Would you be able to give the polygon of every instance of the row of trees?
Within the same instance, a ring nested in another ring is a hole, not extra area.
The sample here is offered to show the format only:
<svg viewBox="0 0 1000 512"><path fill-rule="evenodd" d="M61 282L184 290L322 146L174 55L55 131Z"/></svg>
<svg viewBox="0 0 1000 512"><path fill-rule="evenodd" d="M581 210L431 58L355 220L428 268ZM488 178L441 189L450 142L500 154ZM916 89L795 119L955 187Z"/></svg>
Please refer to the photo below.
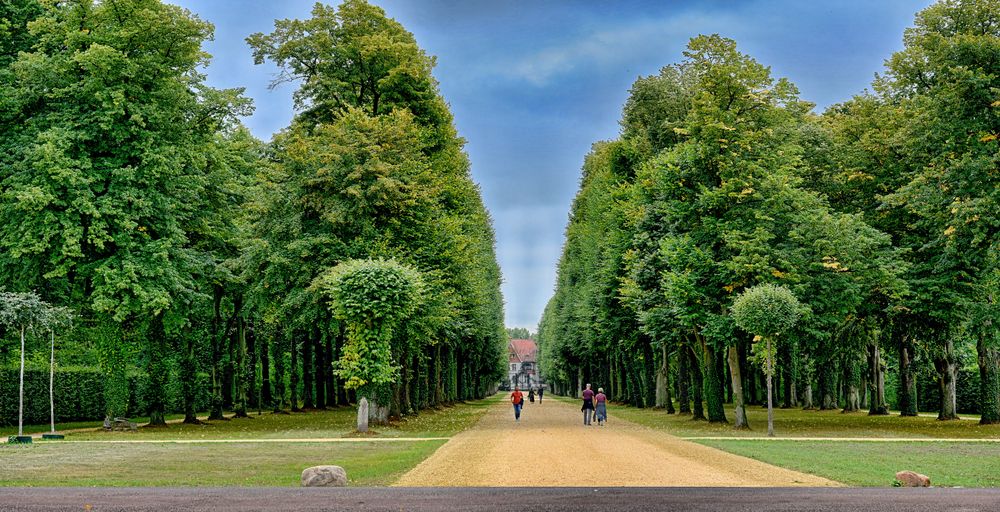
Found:
<svg viewBox="0 0 1000 512"><path fill-rule="evenodd" d="M564 390L579 389L582 381L604 382L615 398L640 406L663 406L673 413L675 396L682 412L712 421L727 422L724 401L756 401L763 371L750 361L764 351L734 319L733 302L745 288L769 284L786 287L802 305L797 323L775 342L777 388L783 405L857 410L866 403L871 414L886 414L890 404L906 415L916 415L918 375L931 365L939 385L939 419L956 419L956 383L962 354L973 351L979 364L978 410L984 423L1000 423L1000 307L996 304L1000 287L1000 150L1000 4L986 0L944 0L920 12L904 36L905 48L891 57L869 91L816 115L788 80L772 78L769 68L738 51L734 41L715 35L692 38L682 61L636 81L624 109L620 139L596 144L584 163L581 187L572 208L555 294L546 307L539 333L544 373ZM895 404L886 402L887 368L897 384Z"/></svg>
<svg viewBox="0 0 1000 512"><path fill-rule="evenodd" d="M0 285L10 291L37 291L46 302L74 309L79 317L65 344L77 363L98 364L107 374L105 394L109 416L126 413L130 371L147 374L151 423L164 423L164 389L171 374L181 383L186 422L196 422L195 399L202 385L211 387L211 419L218 419L229 406L241 417L251 406L293 410L350 403L367 376L351 372L351 354L369 353L368 341L388 342L389 352L375 351L391 371L382 396L388 413L400 416L434 404L486 395L501 377L505 336L491 221L469 172L469 163L432 73L434 62L400 24L363 0L348 0L336 8L317 4L308 20L276 20L274 32L253 34L247 39L257 63L272 62L282 71L272 84L295 83L295 118L267 144L256 140L238 121L253 110L242 89L209 88L199 70L210 59L201 46L212 37L213 26L180 8L157 0L76 0L59 3L16 0L0 4ZM373 337L359 336L351 318L338 314L324 279L332 268L352 260L394 260L419 276L419 293L397 328Z"/></svg>

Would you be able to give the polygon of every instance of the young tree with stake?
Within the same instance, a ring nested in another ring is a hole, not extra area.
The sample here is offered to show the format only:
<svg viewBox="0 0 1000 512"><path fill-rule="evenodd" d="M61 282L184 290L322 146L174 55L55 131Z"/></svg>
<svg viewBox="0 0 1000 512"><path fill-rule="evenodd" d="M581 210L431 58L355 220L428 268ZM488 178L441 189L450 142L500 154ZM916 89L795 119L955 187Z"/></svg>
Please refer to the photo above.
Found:
<svg viewBox="0 0 1000 512"><path fill-rule="evenodd" d="M772 339L776 341L779 336L793 327L799 319L801 306L794 294L787 287L768 284L754 286L744 291L733 303L732 316L738 326L749 333L755 335L755 342L763 339L766 343L764 358L767 383L768 435L773 438L773 414L772 391L773 364Z"/></svg>

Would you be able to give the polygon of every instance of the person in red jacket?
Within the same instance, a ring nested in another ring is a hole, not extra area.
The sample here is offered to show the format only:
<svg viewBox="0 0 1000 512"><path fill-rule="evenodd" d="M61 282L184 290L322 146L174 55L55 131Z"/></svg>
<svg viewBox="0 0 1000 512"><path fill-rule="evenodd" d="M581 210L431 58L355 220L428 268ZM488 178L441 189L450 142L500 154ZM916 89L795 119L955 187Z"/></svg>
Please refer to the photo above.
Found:
<svg viewBox="0 0 1000 512"><path fill-rule="evenodd" d="M513 405L515 417L515 421L518 422L523 404L523 395L516 385L513 392L511 395L511 401Z"/></svg>

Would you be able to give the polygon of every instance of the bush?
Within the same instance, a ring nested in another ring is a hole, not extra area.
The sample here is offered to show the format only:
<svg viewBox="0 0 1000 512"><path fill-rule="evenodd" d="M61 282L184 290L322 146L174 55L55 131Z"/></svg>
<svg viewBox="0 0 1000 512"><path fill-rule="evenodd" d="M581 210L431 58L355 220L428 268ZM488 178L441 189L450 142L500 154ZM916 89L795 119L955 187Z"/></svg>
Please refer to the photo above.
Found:
<svg viewBox="0 0 1000 512"><path fill-rule="evenodd" d="M56 422L102 419L104 415L103 375L98 369L87 367L66 367L58 369L54 382ZM49 422L49 369L26 369L24 380L24 424L41 424ZM18 394L19 372L18 368L2 368L0 372L0 425L5 426L16 425L18 420Z"/></svg>
<svg viewBox="0 0 1000 512"><path fill-rule="evenodd" d="M105 414L104 375L97 367L59 367L56 372L54 384L56 422L103 420ZM45 424L49 422L49 369L25 368L24 424ZM0 368L0 426L16 425L18 417L18 368ZM130 417L146 416L148 410L148 401L146 396L147 380L146 373L133 372L128 375L129 396L128 413ZM172 368L167 391L168 413L183 412L183 398L176 368ZM200 372L197 376L195 406L198 411L209 410L211 389L208 374Z"/></svg>

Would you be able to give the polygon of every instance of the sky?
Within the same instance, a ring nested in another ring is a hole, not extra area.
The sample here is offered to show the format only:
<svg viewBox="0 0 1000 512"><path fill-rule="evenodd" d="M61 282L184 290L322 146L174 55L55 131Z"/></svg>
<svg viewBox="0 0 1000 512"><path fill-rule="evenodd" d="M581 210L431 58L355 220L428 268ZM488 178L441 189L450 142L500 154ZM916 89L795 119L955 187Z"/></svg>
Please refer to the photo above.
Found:
<svg viewBox="0 0 1000 512"><path fill-rule="evenodd" d="M800 0L692 1L446 0L371 0L412 32L421 48L438 59L434 74L453 113L459 134L466 139L472 170L494 222L508 327L535 328L552 293L570 206L577 191L583 159L594 142L617 138L622 107L635 78L655 74L665 65L680 62L687 41L695 35L717 33L736 40L741 51L770 66L775 77L787 77L799 87L803 99L816 103L818 111L865 90L891 53L902 48L903 30L912 25L914 14L931 3L927 0L850 0L827 2ZM255 113L244 121L256 136L265 141L292 119L292 83L269 89L276 70L270 64L254 65L245 37L254 32L270 32L275 19L308 17L314 0L171 0L215 25L215 38L205 48L215 57L205 71L210 86L243 87L256 104Z"/></svg>

